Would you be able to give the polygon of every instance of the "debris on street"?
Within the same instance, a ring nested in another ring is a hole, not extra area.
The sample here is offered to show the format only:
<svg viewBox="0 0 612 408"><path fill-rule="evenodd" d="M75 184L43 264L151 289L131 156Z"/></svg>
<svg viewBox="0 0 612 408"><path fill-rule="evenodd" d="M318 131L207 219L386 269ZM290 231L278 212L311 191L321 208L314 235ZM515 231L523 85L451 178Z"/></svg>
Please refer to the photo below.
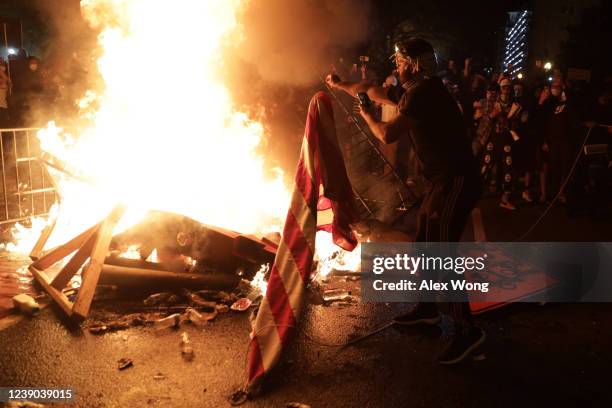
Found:
<svg viewBox="0 0 612 408"><path fill-rule="evenodd" d="M6 408L45 408L45 405L37 403L26 401L11 401L6 404Z"/></svg>
<svg viewBox="0 0 612 408"><path fill-rule="evenodd" d="M229 306L228 306L224 304L217 304L216 307L216 312L221 313L225 313L229 311Z"/></svg>
<svg viewBox="0 0 612 408"><path fill-rule="evenodd" d="M343 301L351 298L351 292L348 291L344 289L328 289L330 290L325 290L323 293L323 298L326 302Z"/></svg>
<svg viewBox="0 0 612 408"><path fill-rule="evenodd" d="M181 353L183 357L186 361L192 361L194 357L194 351L189 338L186 332L181 333Z"/></svg>
<svg viewBox="0 0 612 408"><path fill-rule="evenodd" d="M208 313L200 313L192 308L188 308L185 312L185 320L189 321L192 323L199 329L203 328L209 321L214 319L217 315L216 311Z"/></svg>
<svg viewBox="0 0 612 408"><path fill-rule="evenodd" d="M90 333L95 334L102 334L108 332L113 332L123 330L132 327L143 326L149 321L149 317L139 313L133 313L125 315L108 314L104 315L88 324L87 327Z"/></svg>
<svg viewBox="0 0 612 408"><path fill-rule="evenodd" d="M119 370L123 370L133 366L133 362L131 359L127 358L122 358L116 363L118 364L118 368Z"/></svg>
<svg viewBox="0 0 612 408"><path fill-rule="evenodd" d="M165 302L168 303L171 303L167 301L174 295L170 292L164 292L160 293L156 293L149 296L143 302L145 306L155 306Z"/></svg>
<svg viewBox="0 0 612 408"><path fill-rule="evenodd" d="M32 316L40 310L40 305L30 296L26 294L18 294L12 298L14 308L18 310L22 313L26 315Z"/></svg>
<svg viewBox="0 0 612 408"><path fill-rule="evenodd" d="M155 321L153 326L157 329L174 328L178 328L180 324L181 320L181 315L178 313L176 313L161 319Z"/></svg>
<svg viewBox="0 0 612 408"><path fill-rule="evenodd" d="M247 310L251 306L253 302L248 298L242 298L240 299L239 299L230 306L231 310L243 312Z"/></svg>

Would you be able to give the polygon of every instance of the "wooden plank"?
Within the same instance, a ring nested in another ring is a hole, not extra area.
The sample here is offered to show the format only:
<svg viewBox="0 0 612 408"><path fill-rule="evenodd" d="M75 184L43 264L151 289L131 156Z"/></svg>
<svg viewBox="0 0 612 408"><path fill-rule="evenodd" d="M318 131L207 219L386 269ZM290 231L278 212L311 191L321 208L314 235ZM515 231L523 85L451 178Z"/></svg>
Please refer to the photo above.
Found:
<svg viewBox="0 0 612 408"><path fill-rule="evenodd" d="M56 219L53 219L43 230L32 250L30 254L30 258L34 261L38 260L43 254L43 250L48 240L48 239L56 225Z"/></svg>
<svg viewBox="0 0 612 408"><path fill-rule="evenodd" d="M47 253L31 265L40 270L44 270L66 257L79 248L100 228L100 224L96 224L76 237L66 243Z"/></svg>
<svg viewBox="0 0 612 408"><path fill-rule="evenodd" d="M61 291L68 283L73 276L77 273L79 269L90 256L94 246L98 234L94 233L78 251L62 269L55 277L51 283L52 286Z"/></svg>
<svg viewBox="0 0 612 408"><path fill-rule="evenodd" d="M45 273L32 265L30 265L29 269L32 274L41 285L43 288L51 297L62 309L70 317L72 314L73 305L66 296L51 285Z"/></svg>
<svg viewBox="0 0 612 408"><path fill-rule="evenodd" d="M80 318L85 318L88 314L90 307L104 262L111 241L114 228L125 210L125 206L116 206L106 220L102 222L94 244L89 263L82 273L82 280L80 288L72 310L73 315Z"/></svg>

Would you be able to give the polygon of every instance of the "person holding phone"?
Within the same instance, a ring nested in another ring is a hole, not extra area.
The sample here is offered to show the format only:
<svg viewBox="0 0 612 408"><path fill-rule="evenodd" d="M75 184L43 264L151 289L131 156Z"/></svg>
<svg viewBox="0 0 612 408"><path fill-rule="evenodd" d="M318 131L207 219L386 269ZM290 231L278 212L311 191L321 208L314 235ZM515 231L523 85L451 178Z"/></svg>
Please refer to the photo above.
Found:
<svg viewBox="0 0 612 408"><path fill-rule="evenodd" d="M387 92L387 89L366 84L351 84L329 74L327 82L330 86L341 89L355 96L359 92L366 92L370 98L383 103L396 104L399 112L387 122L378 121L371 108L361 105L360 113L376 137L386 144L408 137L414 147L421 171L428 182L427 192L418 212L416 242L459 242L464 227L480 195L481 186L477 161L473 156L461 113L453 99L437 76L437 62L433 47L423 39L413 38L398 42L394 56L401 85L401 92ZM461 362L484 342L486 335L482 330L474 326L466 296L465 302L450 302L448 306L455 323L454 334L438 358L440 364L453 364ZM440 315L436 304L421 302L409 313L396 317L395 323L403 325L436 324L440 321Z"/></svg>

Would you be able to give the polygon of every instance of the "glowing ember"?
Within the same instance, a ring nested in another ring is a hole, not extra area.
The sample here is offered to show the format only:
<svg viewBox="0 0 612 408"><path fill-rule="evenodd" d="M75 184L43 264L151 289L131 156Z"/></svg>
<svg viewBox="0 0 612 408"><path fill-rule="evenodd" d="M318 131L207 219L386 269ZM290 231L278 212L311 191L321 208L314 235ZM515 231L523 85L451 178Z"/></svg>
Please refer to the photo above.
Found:
<svg viewBox="0 0 612 408"><path fill-rule="evenodd" d="M155 0L82 0L81 5L83 16L95 29L100 29L99 42L101 49L98 68L104 83L99 89L89 90L78 103L82 111L79 135L71 135L52 122L39 132L42 148L93 180L93 186L61 176L58 185L62 196L57 227L47 247L61 243L102 219L118 201L127 204L129 210L118 229L123 229L139 220L148 208L183 214L202 222L246 233L263 233L280 229L289 197L280 170L264 171L264 159L255 152L263 138L263 126L234 109L228 90L220 78L225 63L220 55L223 47L239 41L241 33L236 18L242 1L232 0L178 0L169 7L168 2ZM173 70L166 69L158 57L168 51L179 57Z"/></svg>

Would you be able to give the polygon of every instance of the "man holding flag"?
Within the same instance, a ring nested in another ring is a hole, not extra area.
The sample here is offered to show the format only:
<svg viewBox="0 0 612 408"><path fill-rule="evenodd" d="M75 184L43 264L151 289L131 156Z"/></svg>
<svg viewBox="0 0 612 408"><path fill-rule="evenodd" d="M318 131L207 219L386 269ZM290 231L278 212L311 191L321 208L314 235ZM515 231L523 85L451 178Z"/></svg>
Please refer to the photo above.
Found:
<svg viewBox="0 0 612 408"><path fill-rule="evenodd" d="M336 75L329 75L326 80L330 86L341 89L355 96L359 92L367 92L369 97L379 102L397 105L399 113L387 122L379 121L370 108L361 105L361 114L375 136L385 143L392 143L401 138L409 138L416 153L422 173L428 181L428 190L418 212L416 242L458 242L469 216L480 195L480 181L477 162L472 154L460 111L440 79L436 77L437 63L433 47L425 40L413 38L397 43L394 57L402 88L399 93L361 83L351 83L340 81ZM454 334L437 361L442 364L453 364L461 362L485 341L485 333L473 325L467 297L464 302L449 302L449 309L455 323ZM436 324L441 320L436 304L421 302L410 312L395 319L395 323L403 325Z"/></svg>

